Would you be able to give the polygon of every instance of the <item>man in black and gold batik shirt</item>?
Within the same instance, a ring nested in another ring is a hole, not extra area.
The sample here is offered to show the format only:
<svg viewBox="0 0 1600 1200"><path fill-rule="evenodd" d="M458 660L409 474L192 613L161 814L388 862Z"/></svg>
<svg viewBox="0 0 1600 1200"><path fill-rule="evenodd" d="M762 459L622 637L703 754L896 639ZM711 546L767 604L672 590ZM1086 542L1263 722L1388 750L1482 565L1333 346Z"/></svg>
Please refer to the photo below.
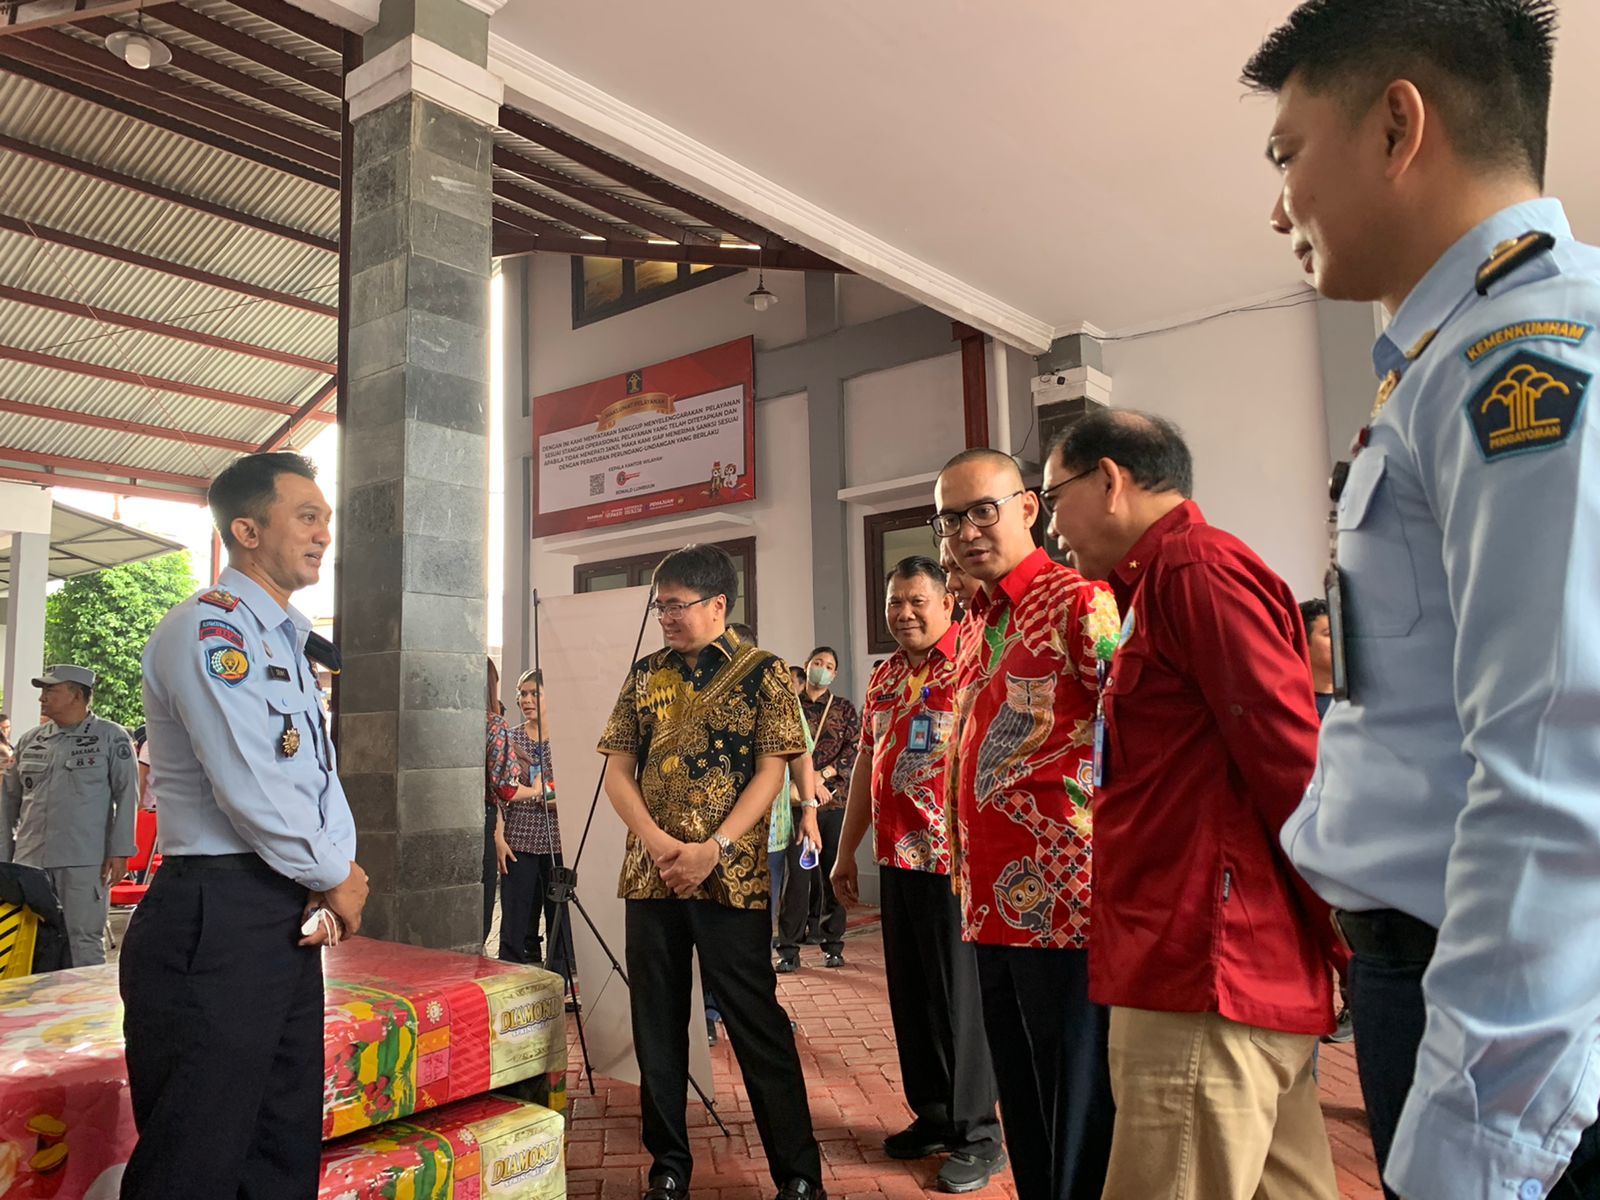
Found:
<svg viewBox="0 0 1600 1200"><path fill-rule="evenodd" d="M779 1200L826 1200L802 1071L788 1018L776 998L776 979L770 957L769 877L766 856L768 814L783 782L785 762L805 752L805 739L783 662L726 630L727 610L737 592L733 560L716 547L692 545L668 555L656 569L654 609L661 623L664 648L633 665L600 742L607 795L630 831L618 892L626 902L626 951L636 1055L640 1066L643 1142L654 1159L645 1200L684 1200L694 1165L685 1120L693 954L698 951L705 985L716 996L740 1065Z"/></svg>

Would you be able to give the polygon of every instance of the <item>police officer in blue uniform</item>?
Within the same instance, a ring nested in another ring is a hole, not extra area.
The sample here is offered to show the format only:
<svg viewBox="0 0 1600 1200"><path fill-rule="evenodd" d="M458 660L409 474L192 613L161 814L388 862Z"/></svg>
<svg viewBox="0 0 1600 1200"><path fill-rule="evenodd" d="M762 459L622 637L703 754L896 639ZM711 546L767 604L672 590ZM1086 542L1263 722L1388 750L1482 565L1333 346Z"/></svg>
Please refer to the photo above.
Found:
<svg viewBox="0 0 1600 1200"><path fill-rule="evenodd" d="M123 1200L185 1197L310 1198L318 1187L323 1087L323 984L320 945L358 931L368 883L355 859L356 831L339 779L313 668L305 656L310 621L289 603L290 594L317 581L329 540L330 511L307 460L291 452L241 457L214 481L207 497L230 559L216 586L179 603L159 624L144 652L144 689L153 785L160 795L162 865L130 924L120 962L130 1091L139 1137L121 1185Z"/></svg>
<svg viewBox="0 0 1600 1200"><path fill-rule="evenodd" d="M1573 239L1560 202L1541 198L1556 9L1551 0L1315 0L1300 6L1246 66L1246 81L1278 96L1268 152L1283 178L1272 221L1325 297L1382 303L1392 319L1374 347L1378 403L1346 469L1337 471L1330 601L1345 693L1325 719L1318 767L1303 804L1281 834L1287 853L1336 913L1354 956L1349 979L1359 1070L1387 1194L1413 1200L1520 1200L1599 1196L1593 1126L1600 1094L1600 698L1600 428L1590 396L1600 364L1600 252Z"/></svg>

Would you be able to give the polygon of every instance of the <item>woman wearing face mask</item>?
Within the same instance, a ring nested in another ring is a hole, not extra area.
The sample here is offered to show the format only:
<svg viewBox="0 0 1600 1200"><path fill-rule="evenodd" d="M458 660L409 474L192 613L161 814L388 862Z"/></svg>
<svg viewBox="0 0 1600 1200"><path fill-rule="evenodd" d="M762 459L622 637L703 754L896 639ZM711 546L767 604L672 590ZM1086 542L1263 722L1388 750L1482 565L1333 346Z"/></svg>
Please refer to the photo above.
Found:
<svg viewBox="0 0 1600 1200"><path fill-rule="evenodd" d="M802 711L816 744L812 757L816 780L814 800L820 804L818 819L822 840L818 865L810 870L800 868L801 845L790 848L781 907L777 970L781 973L793 972L799 965L800 942L810 939L821 942L826 967L844 966L843 937L847 913L834 895L829 878L837 853L851 771L860 738L860 718L856 706L831 690L839 668L836 650L823 645L813 650L806 663L806 684L800 696Z"/></svg>

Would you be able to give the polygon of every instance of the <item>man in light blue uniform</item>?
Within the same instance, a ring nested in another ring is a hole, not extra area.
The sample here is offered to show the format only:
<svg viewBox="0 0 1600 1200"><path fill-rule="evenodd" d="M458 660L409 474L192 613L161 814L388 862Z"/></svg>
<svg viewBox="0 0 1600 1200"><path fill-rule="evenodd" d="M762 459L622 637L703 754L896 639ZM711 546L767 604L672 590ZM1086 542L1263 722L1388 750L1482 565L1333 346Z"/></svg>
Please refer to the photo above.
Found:
<svg viewBox="0 0 1600 1200"><path fill-rule="evenodd" d="M1600 735L1600 424L1590 397L1600 365L1600 252L1572 240L1560 203L1541 198L1555 11L1549 0L1318 0L1302 5L1246 66L1246 81L1279 97L1268 153L1283 175L1273 219L1324 296L1381 302L1393 318L1374 348L1380 405L1335 484L1336 567L1330 575L1336 646L1347 654L1348 697L1326 716L1316 777L1281 837L1295 864L1329 903L1354 953L1350 996L1363 1092L1388 1193L1412 1200L1532 1200L1600 1195L1593 1130L1600 1093Z"/></svg>
<svg viewBox="0 0 1600 1200"><path fill-rule="evenodd" d="M139 1137L122 1182L122 1197L313 1197L318 1184L323 1084L321 944L358 929L368 883L355 858L355 827L339 779L313 667L304 656L310 621L288 603L291 593L316 581L329 539L330 510L304 457L281 453L242 457L213 482L208 499L230 557L216 587L191 596L166 615L146 646L144 688L153 784L161 796L161 868L130 924L120 964L130 1091ZM306 937L301 924L318 908L333 917Z"/></svg>

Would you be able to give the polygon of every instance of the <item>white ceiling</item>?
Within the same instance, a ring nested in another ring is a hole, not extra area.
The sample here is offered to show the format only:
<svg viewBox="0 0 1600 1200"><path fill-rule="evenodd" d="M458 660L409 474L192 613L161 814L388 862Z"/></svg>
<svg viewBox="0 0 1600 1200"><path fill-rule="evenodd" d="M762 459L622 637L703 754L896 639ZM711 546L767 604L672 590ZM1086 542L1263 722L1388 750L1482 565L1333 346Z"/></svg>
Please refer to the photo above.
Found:
<svg viewBox="0 0 1600 1200"><path fill-rule="evenodd" d="M1163 323L1295 288L1303 279L1284 242L1267 228L1276 178L1262 155L1272 102L1247 95L1236 80L1243 62L1292 5L1291 0L865 0L816 0L787 4L724 0L607 0L510 0L493 20L492 33L675 129L903 252L1061 332L1082 321L1112 332ZM1579 236L1600 239L1600 176L1591 117L1600 107L1600 74L1586 68L1600 57L1600 3L1566 0L1558 59L1549 184L1566 201Z"/></svg>

